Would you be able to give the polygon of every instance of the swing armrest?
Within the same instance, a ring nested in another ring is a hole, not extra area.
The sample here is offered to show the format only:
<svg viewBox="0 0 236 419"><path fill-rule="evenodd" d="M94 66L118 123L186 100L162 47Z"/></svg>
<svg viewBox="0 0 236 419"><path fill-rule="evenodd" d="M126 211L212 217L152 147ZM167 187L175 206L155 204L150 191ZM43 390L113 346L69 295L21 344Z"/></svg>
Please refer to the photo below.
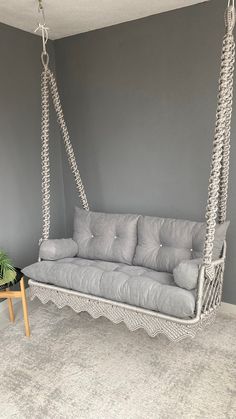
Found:
<svg viewBox="0 0 236 419"><path fill-rule="evenodd" d="M70 257L75 257L78 252L78 246L76 242L72 239L70 238L68 239L57 239L47 240L43 241L40 247L39 254L40 259L45 260L51 260L51 261L65 258Z"/></svg>

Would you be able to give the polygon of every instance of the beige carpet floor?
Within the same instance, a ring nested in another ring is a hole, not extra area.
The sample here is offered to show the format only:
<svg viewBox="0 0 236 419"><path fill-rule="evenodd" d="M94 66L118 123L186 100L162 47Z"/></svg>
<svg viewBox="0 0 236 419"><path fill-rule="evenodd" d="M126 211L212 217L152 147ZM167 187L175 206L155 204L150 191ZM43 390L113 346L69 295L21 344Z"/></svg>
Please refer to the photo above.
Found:
<svg viewBox="0 0 236 419"><path fill-rule="evenodd" d="M194 340L186 340L176 344L171 343L163 336L152 339L142 331L130 333L123 324L114 325L104 318L94 320L85 313L78 315L68 308L59 311L51 302L44 306L39 303L32 305L30 316L32 336L29 340L22 334L23 320L18 320L15 325L6 325L0 334L0 418L33 419L61 418L98 419L217 419L236 419L236 321L235 317L220 314L212 328L203 332Z"/></svg>

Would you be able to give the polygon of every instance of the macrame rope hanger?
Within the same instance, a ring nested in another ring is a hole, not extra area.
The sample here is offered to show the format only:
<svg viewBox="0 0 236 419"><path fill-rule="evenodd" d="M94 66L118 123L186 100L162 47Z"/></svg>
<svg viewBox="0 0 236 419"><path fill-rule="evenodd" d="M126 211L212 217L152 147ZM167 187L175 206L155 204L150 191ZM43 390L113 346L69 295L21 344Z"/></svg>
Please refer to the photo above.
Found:
<svg viewBox="0 0 236 419"><path fill-rule="evenodd" d="M45 14L42 0L38 0L39 2L38 10L40 17L35 33L41 31L42 43L42 49L41 58L43 69L41 79L42 116L41 119L41 137L42 149L41 153L42 185L42 238L40 239L40 243L49 238L50 228L50 170L49 147L49 96L51 95L58 122L63 140L70 168L74 177L79 196L84 209L88 211L89 209L87 198L76 161L74 152L64 117L55 77L49 67L49 55L47 51L47 44L49 37L49 28L46 24Z"/></svg>
<svg viewBox="0 0 236 419"><path fill-rule="evenodd" d="M235 22L235 13L234 0L229 0L225 15L225 34L223 40L221 59L221 65L219 82L218 99L216 114L215 133L213 144L211 167L208 190L208 198L206 212L206 232L203 261L206 266L206 273L209 279L213 280L214 274L214 270L212 266L213 250L217 220L220 224L226 221L228 192L229 167L231 126L233 97L233 81L235 57L235 45L233 33Z"/></svg>
<svg viewBox="0 0 236 419"><path fill-rule="evenodd" d="M235 58L235 45L233 33L236 17L234 0L228 0L228 3L225 14L225 34L223 40L221 59L221 64L218 95L218 101L216 113L215 132L213 143L211 166L208 189L208 197L206 211L206 234L205 239L203 261L206 268L206 274L210 280L214 278L214 269L212 265L213 251L213 247L217 222L222 223L226 221L228 189L230 145L233 93L233 78ZM49 37L49 29L46 23L43 0L38 0L40 18L35 32L41 32L43 47L41 57L43 68L41 80L42 108L41 134L42 148L41 156L42 162L42 238L40 242L49 238L50 228L50 172L49 149L49 96L51 95L58 122L61 132L70 167L74 177L83 208L88 211L89 207L84 187L81 178L70 139L62 108L55 77L49 67L49 55L47 51L47 44Z"/></svg>

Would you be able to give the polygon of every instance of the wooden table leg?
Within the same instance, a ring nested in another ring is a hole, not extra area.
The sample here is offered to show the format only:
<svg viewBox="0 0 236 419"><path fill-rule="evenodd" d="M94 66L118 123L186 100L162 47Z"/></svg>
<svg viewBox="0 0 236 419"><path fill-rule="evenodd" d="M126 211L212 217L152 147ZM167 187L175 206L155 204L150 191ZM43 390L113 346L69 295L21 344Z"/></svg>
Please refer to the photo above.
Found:
<svg viewBox="0 0 236 419"><path fill-rule="evenodd" d="M15 321L13 320L15 320L13 307L12 300L11 298L7 298L8 304L9 313L10 321L13 322ZM6 290L9 291L9 288Z"/></svg>
<svg viewBox="0 0 236 419"><path fill-rule="evenodd" d="M24 277L22 277L20 283L21 294L22 300L23 313L24 317L25 328L25 332L27 337L30 337L30 329L28 316L28 312L26 296L25 289L24 281Z"/></svg>

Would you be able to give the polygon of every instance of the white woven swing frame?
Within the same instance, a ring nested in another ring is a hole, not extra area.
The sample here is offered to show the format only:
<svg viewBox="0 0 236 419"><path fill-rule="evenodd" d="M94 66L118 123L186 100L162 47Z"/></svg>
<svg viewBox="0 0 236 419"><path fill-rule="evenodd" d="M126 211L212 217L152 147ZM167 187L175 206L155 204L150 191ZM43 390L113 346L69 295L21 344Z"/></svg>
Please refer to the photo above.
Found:
<svg viewBox="0 0 236 419"><path fill-rule="evenodd" d="M235 21L235 14L234 1L229 0L225 15L225 24L226 30L223 40L217 111L216 116L215 133L213 145L211 168L208 191L208 198L206 212L206 233L204 249L203 263L199 270L195 314L194 318L181 319L156 312L85 294L30 280L29 282L32 299L37 297L44 303L52 301L60 308L68 305L76 312L86 311L95 318L103 316L115 323L124 322L131 331L141 328L145 329L148 334L153 337L160 333L164 334L173 341L178 341L187 337L194 337L198 331L212 322L221 303L226 251L226 242L224 244L220 260L213 261L212 256L216 222L223 223L226 219L229 171L230 142L233 93L233 80L235 56L235 46L233 32ZM42 240L48 240L50 229L50 172L49 149L49 96L51 92L54 107L64 143L68 159L76 184L83 208L88 211L89 207L85 191L77 164L65 121L55 78L49 67L49 57L46 49L47 37L47 30L45 22L38 27L42 30L43 45L42 60L44 68L42 74L42 200L42 215L43 219Z"/></svg>

